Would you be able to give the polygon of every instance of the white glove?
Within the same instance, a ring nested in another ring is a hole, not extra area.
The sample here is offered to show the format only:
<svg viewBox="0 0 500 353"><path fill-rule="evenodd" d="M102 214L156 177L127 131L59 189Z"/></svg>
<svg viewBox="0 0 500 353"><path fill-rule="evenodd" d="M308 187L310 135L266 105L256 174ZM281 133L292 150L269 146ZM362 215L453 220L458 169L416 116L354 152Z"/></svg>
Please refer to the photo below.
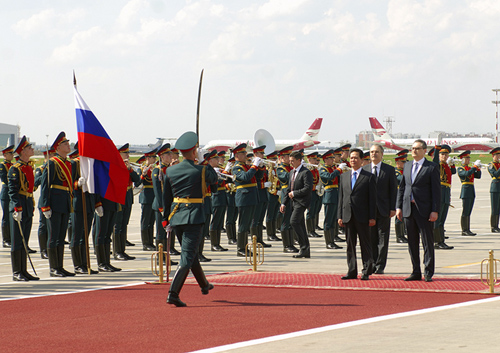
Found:
<svg viewBox="0 0 500 353"><path fill-rule="evenodd" d="M173 230L173 228L170 223L165 227L165 230L168 234L168 232L172 232Z"/></svg>
<svg viewBox="0 0 500 353"><path fill-rule="evenodd" d="M481 161L480 160L476 160L474 163L475 166L480 167L481 167Z"/></svg>
<svg viewBox="0 0 500 353"><path fill-rule="evenodd" d="M259 157L255 157L253 162L253 166L259 167L261 163L262 159Z"/></svg>
<svg viewBox="0 0 500 353"><path fill-rule="evenodd" d="M454 165L454 161L452 157L448 157L447 162L448 165Z"/></svg>
<svg viewBox="0 0 500 353"><path fill-rule="evenodd" d="M227 164L224 170L227 172L230 172L232 168L233 164L234 163L227 163Z"/></svg>
<svg viewBox="0 0 500 353"><path fill-rule="evenodd" d="M95 208L95 210L97 214L99 217L103 217L104 213L103 208L102 206L99 206Z"/></svg>
<svg viewBox="0 0 500 353"><path fill-rule="evenodd" d="M222 173L221 172L219 167L215 167L214 169L216 172L216 173L220 174L218 173Z"/></svg>
<svg viewBox="0 0 500 353"><path fill-rule="evenodd" d="M80 177L78 180L78 186L82 187L81 186L86 184L86 179L84 177Z"/></svg>
<svg viewBox="0 0 500 353"><path fill-rule="evenodd" d="M14 211L12 215L14 220L17 222L20 222L22 218L22 212L20 212Z"/></svg>
<svg viewBox="0 0 500 353"><path fill-rule="evenodd" d="M347 164L343 162L344 163L342 163L337 167L340 168L342 170L344 170L347 166Z"/></svg>
<svg viewBox="0 0 500 353"><path fill-rule="evenodd" d="M268 181L264 183L264 187L267 188L271 187L272 183L269 181Z"/></svg>
<svg viewBox="0 0 500 353"><path fill-rule="evenodd" d="M46 211L43 212L43 213L46 219L50 219L52 214L52 211L50 210Z"/></svg>

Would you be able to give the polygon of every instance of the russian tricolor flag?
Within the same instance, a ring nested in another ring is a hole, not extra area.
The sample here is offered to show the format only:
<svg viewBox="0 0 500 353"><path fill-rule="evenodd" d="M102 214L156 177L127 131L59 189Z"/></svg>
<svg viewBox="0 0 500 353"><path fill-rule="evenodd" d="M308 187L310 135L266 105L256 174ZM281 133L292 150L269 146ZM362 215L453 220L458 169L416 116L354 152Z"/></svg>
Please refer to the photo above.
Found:
<svg viewBox="0 0 500 353"><path fill-rule="evenodd" d="M89 193L96 193L109 200L122 204L124 204L129 180L129 173L115 145L90 109L80 95L75 85L74 89L75 95L76 114L81 174L87 181L87 185Z"/></svg>

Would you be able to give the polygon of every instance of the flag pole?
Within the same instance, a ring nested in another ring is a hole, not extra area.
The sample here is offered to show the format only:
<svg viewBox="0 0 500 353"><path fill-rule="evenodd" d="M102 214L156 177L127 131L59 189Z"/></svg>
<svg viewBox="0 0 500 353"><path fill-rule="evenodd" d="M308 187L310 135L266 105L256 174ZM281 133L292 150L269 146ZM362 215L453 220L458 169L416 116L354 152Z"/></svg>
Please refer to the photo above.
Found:
<svg viewBox="0 0 500 353"><path fill-rule="evenodd" d="M86 198L85 193L83 189L83 187L81 187L82 198L83 218L84 222L85 242L86 255L87 265L87 269L89 276L91 273L90 253L89 248L89 241L88 236L89 238L88 224L87 215ZM77 83L76 76L74 70L73 71L73 80L74 88L77 89ZM81 161L79 162L80 166L80 176L82 175L81 172Z"/></svg>

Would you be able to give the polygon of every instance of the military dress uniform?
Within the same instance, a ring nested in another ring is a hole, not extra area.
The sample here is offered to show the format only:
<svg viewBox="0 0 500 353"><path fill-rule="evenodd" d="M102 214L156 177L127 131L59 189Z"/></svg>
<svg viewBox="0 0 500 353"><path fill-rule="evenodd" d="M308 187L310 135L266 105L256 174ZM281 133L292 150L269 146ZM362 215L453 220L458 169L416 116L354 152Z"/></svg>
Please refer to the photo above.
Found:
<svg viewBox="0 0 500 353"><path fill-rule="evenodd" d="M461 221L462 235L467 236L473 236L477 234L470 231L470 219L475 199L474 179L479 179L482 175L480 163L475 163L472 167L467 164L458 167L457 170L458 175L462 184L460 197L462 200L462 210ZM457 156L462 159L468 157L470 158L470 151L468 150Z"/></svg>
<svg viewBox="0 0 500 353"><path fill-rule="evenodd" d="M220 244L221 234L224 222L224 215L226 212L227 204L228 202L226 194L228 192L226 179L222 177L218 179L217 184L211 185L211 197L212 213L212 217L209 230L209 234L211 242L211 251L227 251L227 248L223 248ZM228 175L226 171L221 171L222 174ZM220 154L217 155L220 157Z"/></svg>
<svg viewBox="0 0 500 353"><path fill-rule="evenodd" d="M228 180L226 183L227 189L226 197L227 201L226 220L225 227L229 245L236 244L237 240L236 239L237 235L236 228L236 223L238 216L238 210L236 206L235 198L236 190L236 186L232 180ZM233 157L229 158L226 166L225 171L228 175L232 175L232 168L234 165L235 160L233 155Z"/></svg>
<svg viewBox="0 0 500 353"><path fill-rule="evenodd" d="M164 179L163 196L165 226L167 222L181 237L181 259L170 287L167 303L179 306L187 306L178 297L190 269L201 288L202 294L207 294L213 287L207 280L198 259L198 250L202 235L202 230L205 220L205 214L203 203L207 185L217 183L217 175L213 168L209 165L204 166L195 164L193 160L185 158L182 162L168 168ZM193 132L186 132L176 142L175 147L186 155L193 149L197 147L197 135Z"/></svg>
<svg viewBox="0 0 500 353"><path fill-rule="evenodd" d="M281 239L276 235L277 231L277 219L279 212L280 205L279 198L280 183L276 173L276 166L272 167L274 168L269 168L267 174L267 178L271 185L267 190L267 195L268 201L266 213L266 225L267 241L281 241ZM267 159L276 163L277 159L277 152L276 151L269 153L266 157Z"/></svg>
<svg viewBox="0 0 500 353"><path fill-rule="evenodd" d="M307 232L309 237L320 237L322 236L316 233L316 222L315 224L316 216L319 214L321 206L322 198L318 193L318 186L321 182L318 169L322 167L318 165L317 168L311 168L311 172L313 176L313 187L311 197L311 202L306 214L306 226ZM319 152L314 152L307 155L308 159L313 158L319 158Z"/></svg>
<svg viewBox="0 0 500 353"><path fill-rule="evenodd" d="M500 206L500 162L492 161L488 166L488 171L492 177L492 181L490 187L491 216L490 219L491 231L494 233L500 233L500 230L498 226L499 222ZM489 152L494 156L500 154L500 147L497 147Z"/></svg>
<svg viewBox="0 0 500 353"><path fill-rule="evenodd" d="M324 232L326 248L329 249L341 249L343 248L335 243L338 237L338 225L337 218L339 191L339 181L340 175L344 172L340 168L334 165L322 165L319 170L319 175L325 190L323 196L322 202L324 206ZM322 155L323 161L329 158L333 158L335 151L333 150L329 150Z"/></svg>
<svg viewBox="0 0 500 353"><path fill-rule="evenodd" d="M156 249L153 243L153 234L155 219L152 205L155 197L153 187L152 175L153 165L149 165L141 168L141 178L143 189L139 197L139 202L141 205L141 238L143 246L143 250L149 251L153 251ZM147 157L156 156L156 148L144 154Z"/></svg>
<svg viewBox="0 0 500 353"><path fill-rule="evenodd" d="M409 243L405 235L405 229L404 222L400 220L396 217L394 217L395 221L395 229L396 239L397 243ZM409 150L407 149L403 149L396 154L395 161L400 161L406 163ZM403 179L404 164L402 168L395 168L395 171L398 188Z"/></svg>
<svg viewBox="0 0 500 353"><path fill-rule="evenodd" d="M455 247L449 246L445 243L444 224L446 220L451 200L451 189L452 175L456 173L456 168L454 164L449 165L447 162L439 162L439 154L444 153L451 153L451 147L447 145L435 146L435 151L433 157L433 161L440 166L441 197L441 204L437 220L434 224L434 236L435 248L452 250Z"/></svg>
<svg viewBox="0 0 500 353"><path fill-rule="evenodd" d="M8 177L8 194L10 198L9 210L11 219L10 218L11 250L11 257L13 273L13 280L18 281L38 280L40 278L30 275L27 271L27 245L29 241L32 225L32 220L34 213L34 200L33 196L34 188L34 172L30 163L20 159L9 168ZM31 146L24 135L14 151L19 154L25 148ZM17 216L21 216L21 220L15 221Z"/></svg>
<svg viewBox="0 0 500 353"><path fill-rule="evenodd" d="M116 220L116 215L120 206L120 204L109 200L99 195L96 195L96 202L100 202L102 206L102 212L98 217L94 217L94 220L92 232L94 240L95 253L97 258L98 268L99 272L116 272L122 270L110 264L111 237Z"/></svg>
<svg viewBox="0 0 500 353"><path fill-rule="evenodd" d="M211 219L213 210L212 209L212 190L217 188L217 183L213 184L208 184L205 195L203 204L205 213L205 220L202 232L202 236L199 247L198 256L200 262L210 262L211 259L204 257L203 252L205 239L210 239L210 231L209 233ZM199 165L205 166L209 165L209 161L217 157L217 150L211 150L213 151L204 154L204 160Z"/></svg>
<svg viewBox="0 0 500 353"><path fill-rule="evenodd" d="M235 202L238 212L237 250L237 256L245 256L246 248L248 241L248 236L255 209L258 202L257 177L261 177L262 173L258 166L252 165L251 167L243 162L236 161L232 169L232 174L236 177L235 182L236 189ZM240 153L246 150L247 145L245 143L237 146L232 150L234 154Z"/></svg>
<svg viewBox="0 0 500 353"><path fill-rule="evenodd" d="M283 244L283 252L288 253L297 253L300 251L294 245L293 233L290 221L293 207L286 207L283 216L283 220L281 224L281 233ZM284 201L286 191L287 191L289 179L289 173L293 168L290 164L284 163L280 163L277 168L277 176L280 182L281 187L280 192L280 199ZM288 146L277 152L281 156L288 155L292 152L293 146Z"/></svg>
<svg viewBox="0 0 500 353"><path fill-rule="evenodd" d="M4 156L4 160L0 164L0 177L2 184L2 188L0 194L0 201L3 213L1 226L3 245L4 248L11 248L10 223L9 207L10 199L8 193L8 171L12 165L12 156L14 149L14 145L11 145L2 150ZM11 159L9 160L5 157L10 157Z"/></svg>
<svg viewBox="0 0 500 353"><path fill-rule="evenodd" d="M125 252L127 246L134 246L135 244L128 242L127 237L128 226L132 209L132 206L134 202L134 196L133 189L141 184L141 180L139 174L129 165L129 178L125 200L125 202L119 209L116 216L113 234L113 248L114 258L117 260L133 260L134 258ZM118 148L119 153L129 153L129 143L127 143Z"/></svg>
<svg viewBox="0 0 500 353"><path fill-rule="evenodd" d="M48 231L48 238L47 249L49 260L50 272L50 276L55 277L59 277L74 276L75 274L65 270L63 266L64 252L64 241L72 208L73 186L73 175L71 162L66 158L56 153L57 154L48 161L48 167L44 169L41 182L40 206L42 211L47 218ZM52 149L57 150L60 145L70 141L67 140L64 132L61 132L52 145Z"/></svg>
<svg viewBox="0 0 500 353"><path fill-rule="evenodd" d="M255 210L251 225L250 234L251 236L256 235L258 244L259 242L264 247L271 247L271 244L266 244L263 240L263 224L267 209L268 201L268 191L267 187L271 185L268 182L268 173L267 169L265 165L258 167L259 171L258 176L256 176L257 185L258 201ZM266 146L262 145L257 147L253 149L254 154L259 152L264 153Z"/></svg>
<svg viewBox="0 0 500 353"><path fill-rule="evenodd" d="M41 209L40 203L40 199L41 195L40 194L38 203L39 217L38 237L41 256L42 259L48 259L47 250L48 231L47 228L47 221ZM35 173L34 181L35 191L39 186L40 188L43 172L47 164L46 160L45 163L40 166L36 168ZM51 153L52 154L56 152L49 149L49 151L45 150L43 154L47 161Z"/></svg>

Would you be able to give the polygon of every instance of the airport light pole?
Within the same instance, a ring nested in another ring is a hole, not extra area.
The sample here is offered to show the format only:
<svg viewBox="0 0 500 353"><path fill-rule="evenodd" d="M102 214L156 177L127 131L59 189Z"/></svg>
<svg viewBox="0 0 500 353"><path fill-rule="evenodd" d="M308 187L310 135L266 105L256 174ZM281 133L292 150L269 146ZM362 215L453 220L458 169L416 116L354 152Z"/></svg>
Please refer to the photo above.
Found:
<svg viewBox="0 0 500 353"><path fill-rule="evenodd" d="M498 106L500 103L500 102L498 99L498 93L500 90L500 89L492 89L493 93L494 91L496 95L496 100L491 102L496 105L496 143L500 142L499 141L499 137L498 120Z"/></svg>

